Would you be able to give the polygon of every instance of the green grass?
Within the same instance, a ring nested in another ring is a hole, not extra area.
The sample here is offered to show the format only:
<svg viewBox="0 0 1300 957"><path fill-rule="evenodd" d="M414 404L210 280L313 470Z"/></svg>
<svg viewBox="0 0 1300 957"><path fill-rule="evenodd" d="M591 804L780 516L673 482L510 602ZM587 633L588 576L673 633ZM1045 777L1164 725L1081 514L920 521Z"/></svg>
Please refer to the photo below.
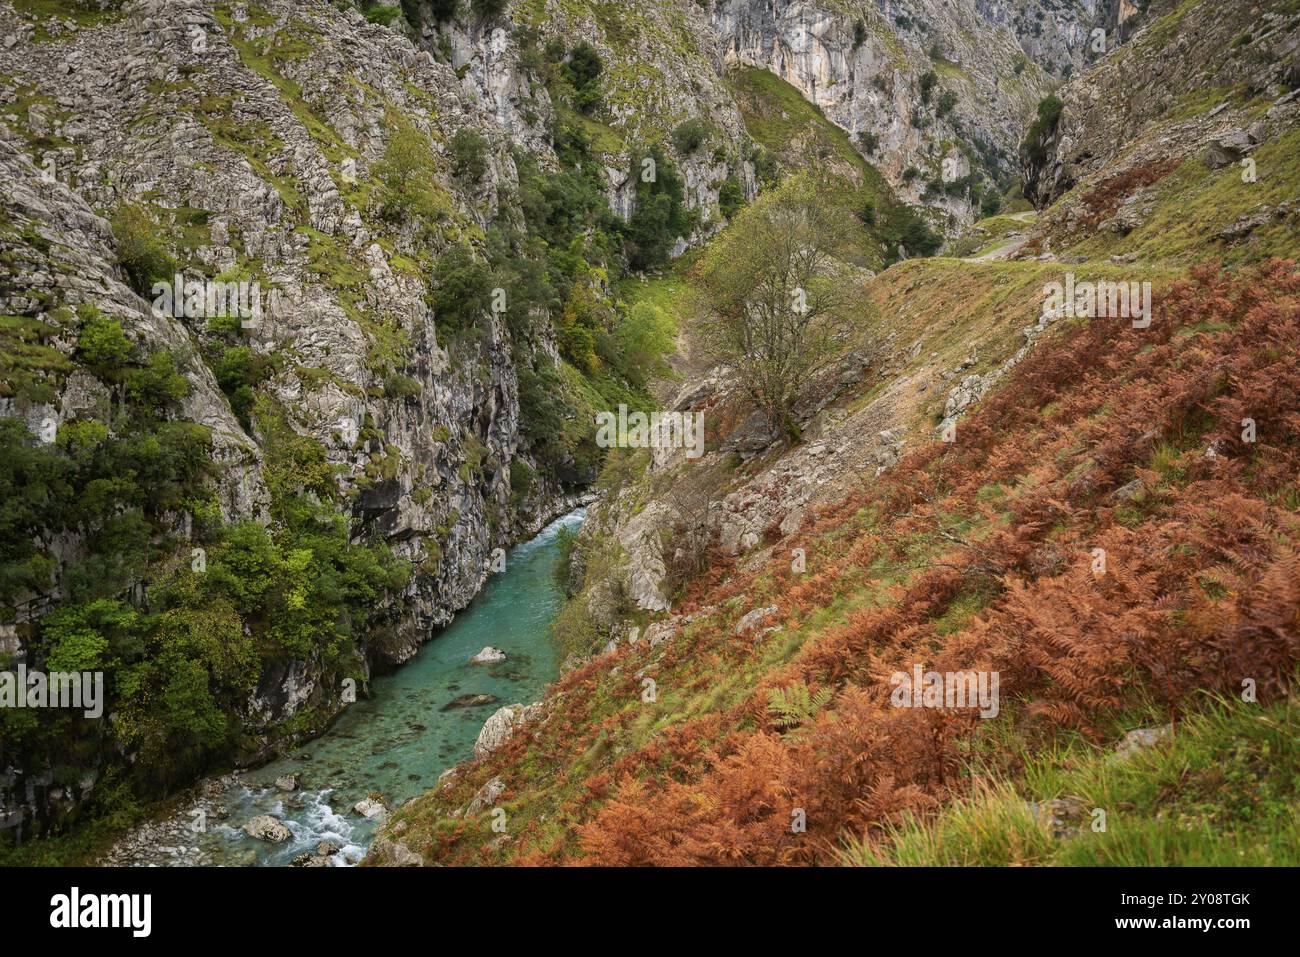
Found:
<svg viewBox="0 0 1300 957"><path fill-rule="evenodd" d="M813 169L819 167L819 160L829 159L849 167L864 180L884 188L884 179L854 148L847 132L827 120L819 107L807 101L795 87L766 70L748 67L731 72L728 79L740 105L749 133L756 142L781 156L788 164ZM797 151L790 149L797 144Z"/></svg>
<svg viewBox="0 0 1300 957"><path fill-rule="evenodd" d="M820 108L804 99L795 87L770 72L752 67L732 71L727 78L752 139L775 156L787 172L806 172L842 183L841 196L855 214L869 207L874 210L874 224L868 228L873 237L884 242L868 244L845 258L860 266L879 270L889 259L896 242L892 235L901 227L907 211L880 172L859 153L844 130L827 120Z"/></svg>
<svg viewBox="0 0 1300 957"><path fill-rule="evenodd" d="M1071 252L1095 258L1132 251L1144 259L1184 262L1215 258L1232 265L1274 256L1295 257L1300 250L1294 219L1274 219L1253 231L1247 239L1232 246L1209 237L1263 204L1273 206L1294 199L1300 187L1300 130L1293 130L1262 146L1251 155L1256 163L1257 182L1243 182L1241 166L1233 165L1211 171L1204 164L1198 150L1156 186L1156 199L1152 213L1139 227L1123 238L1102 231L1071 247Z"/></svg>
<svg viewBox="0 0 1300 957"><path fill-rule="evenodd" d="M967 75L960 65L951 61L941 58L937 58L932 61L933 68L937 75L948 79L965 80Z"/></svg>
<svg viewBox="0 0 1300 957"><path fill-rule="evenodd" d="M556 105L557 116L566 124L580 128L588 138L593 152L604 154L619 154L627 150L627 143L618 131L607 125L582 114L562 103Z"/></svg>
<svg viewBox="0 0 1300 957"><path fill-rule="evenodd" d="M990 252L1005 243L1009 234L1016 232L1027 235L1032 228L1035 216L1031 215L1017 214L1000 214L977 221L964 232L954 243L950 254L956 257L977 256Z"/></svg>
<svg viewBox="0 0 1300 957"><path fill-rule="evenodd" d="M52 16L62 20L71 20L80 28L96 26L112 22L122 17L121 10L100 10L95 2L69 2L69 0L10 0L16 12L29 21L36 24L35 40L43 42L54 38L46 28L46 23Z"/></svg>
<svg viewBox="0 0 1300 957"><path fill-rule="evenodd" d="M913 816L884 831L876 841L848 840L842 853L843 863L857 865L981 865L1162 866L1300 865L1300 716L1295 705L1284 701L1268 706L1218 698L1182 723L1166 742L1121 758L1109 743L1099 748L1079 740L1023 755L1023 772L1014 776L981 777L969 796L952 803L928 820ZM1076 811L1066 815L1065 836L1055 837L1027 802L1068 799ZM1094 830L1095 808L1105 812L1105 830Z"/></svg>
<svg viewBox="0 0 1300 957"><path fill-rule="evenodd" d="M28 153L37 166L43 165L44 154L51 151L73 147L79 159L82 154L81 148L65 137L53 132L54 124L59 121L66 121L71 113L59 107L53 97L33 87L17 83L16 88L16 99L5 106L5 112L15 114L20 120L13 128L25 141ZM44 114L50 131L39 134L33 132L30 115L33 106Z"/></svg>
<svg viewBox="0 0 1300 957"><path fill-rule="evenodd" d="M72 364L62 352L46 343L59 332L58 328L30 317L0 315L0 396L21 398L31 402L53 402L63 376L72 371Z"/></svg>

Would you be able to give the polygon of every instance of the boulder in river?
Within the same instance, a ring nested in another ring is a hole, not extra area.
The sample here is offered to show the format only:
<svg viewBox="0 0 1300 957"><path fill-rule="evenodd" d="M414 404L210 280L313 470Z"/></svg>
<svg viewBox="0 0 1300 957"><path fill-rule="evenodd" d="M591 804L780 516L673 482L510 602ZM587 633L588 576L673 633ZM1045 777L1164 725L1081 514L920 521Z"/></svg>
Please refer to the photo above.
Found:
<svg viewBox="0 0 1300 957"><path fill-rule="evenodd" d="M259 815L246 822L243 828L248 835L256 839L272 843L282 843L292 836L291 832L285 824L271 815Z"/></svg>
<svg viewBox="0 0 1300 957"><path fill-rule="evenodd" d="M528 706L517 704L506 706L499 709L486 721L475 743L474 752L476 756L481 757L497 749L513 733L514 729L535 718L541 713L542 706L539 702Z"/></svg>
<svg viewBox="0 0 1300 957"><path fill-rule="evenodd" d="M305 867L309 868L318 867L331 867L329 856L313 855L305 852L295 857L290 863L290 867Z"/></svg>
<svg viewBox="0 0 1300 957"><path fill-rule="evenodd" d="M379 801L371 798L367 798L356 803L353 808L355 812L370 820L382 819L387 816L387 808Z"/></svg>
<svg viewBox="0 0 1300 957"><path fill-rule="evenodd" d="M505 660L507 656L504 652L491 646L486 646L478 653L468 660L472 663L492 663Z"/></svg>
<svg viewBox="0 0 1300 957"><path fill-rule="evenodd" d="M477 707L495 703L499 700L495 695L467 693L459 696L439 709L443 712L464 708Z"/></svg>
<svg viewBox="0 0 1300 957"><path fill-rule="evenodd" d="M299 775L295 773L291 773L278 777L275 781L275 787L280 790L287 791L293 791L297 790L299 783Z"/></svg>

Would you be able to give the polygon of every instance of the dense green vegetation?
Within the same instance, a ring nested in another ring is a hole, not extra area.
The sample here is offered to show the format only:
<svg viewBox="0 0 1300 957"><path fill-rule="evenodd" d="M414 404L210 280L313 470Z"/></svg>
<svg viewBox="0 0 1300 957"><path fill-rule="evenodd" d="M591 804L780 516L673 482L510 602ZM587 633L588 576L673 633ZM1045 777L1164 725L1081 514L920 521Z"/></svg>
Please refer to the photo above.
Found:
<svg viewBox="0 0 1300 957"><path fill-rule="evenodd" d="M519 188L506 196L500 215L487 232L481 249L463 241L438 257L431 274L432 299L441 336L451 338L480 335L498 289L503 292L503 317L516 342L525 450L562 482L590 481L603 455L594 442L594 410L624 403L641 408L650 402L645 390L650 374L666 371L661 358L671 350L676 321L660 309L622 302L615 291L625 274L657 270L667 263L675 241L694 230L696 216L686 209L682 177L658 143L633 149L628 157L637 201L627 222L614 215L604 193L605 174L587 115L594 113L603 65L594 48L581 44L566 55L563 47L551 42L544 51L536 51L537 69L548 78L559 108L551 137L561 168L545 171L530 154L517 150L513 157ZM533 346L550 323L565 367L556 368ZM451 144L459 169L472 166L483 145L466 139ZM734 212L743 200L736 182L727 193L727 206Z"/></svg>
<svg viewBox="0 0 1300 957"><path fill-rule="evenodd" d="M1027 132L1021 148L1023 154L1036 165L1043 162L1046 155L1047 143L1056 130L1064 104L1056 95L1049 95L1038 104L1036 116Z"/></svg>
<svg viewBox="0 0 1300 957"><path fill-rule="evenodd" d="M120 263L133 289L143 297L151 298L151 289L155 281L171 281L178 265L159 237L157 226L144 210L137 206L122 204L115 210L111 222L118 250Z"/></svg>
<svg viewBox="0 0 1300 957"><path fill-rule="evenodd" d="M327 689L364 673L355 641L359 630L372 625L381 595L400 590L409 571L382 547L350 543L350 527L322 447L287 430L264 398L254 411L265 445L275 524L223 523L211 481L211 440L207 427L173 418L190 387L169 352L145 352L128 339L117 321L86 305L77 310L75 366L98 379L104 398L96 412L61 423L51 441L40 441L19 419L0 418L0 598L8 607L57 586L65 600L56 609L19 629L32 669L105 671L110 721L86 719L78 711L7 709L0 712L0 749L19 766L48 767L60 786L81 782L94 754L107 746L139 757L128 770L109 765L90 813L113 816L136 807L137 796L159 795L250 747L243 710L267 663L296 659L314 662ZM81 543L56 562L49 544L73 534ZM17 851L21 860L38 859L46 850L40 842ZM221 362L233 369L248 353L231 348ZM329 716L323 701L302 720L322 722ZM152 582L145 602L132 589L139 581ZM56 832L66 822L46 822Z"/></svg>
<svg viewBox="0 0 1300 957"><path fill-rule="evenodd" d="M291 367L291 355L254 349L233 317L214 317L195 329L200 352L239 420L262 447L271 523L225 522L218 506L209 430L177 418L189 384L178 369L189 358L142 350L116 320L84 307L51 310L44 321L15 316L0 319L0 393L31 403L54 401L67 377L78 370L94 377L103 395L97 407L61 424L45 442L18 419L0 420L0 487L7 503L0 515L0 590L9 604L58 589L59 607L19 630L30 667L105 671L111 723L60 711L7 711L0 715L0 744L8 761L50 767L57 785L80 785L89 766L101 775L81 816L93 822L62 838L70 819L41 820L33 840L5 856L19 862L78 859L98 839L198 774L291 736L320 728L334 711L343 680L363 678L360 637L384 629L387 603L400 593L411 571L385 548L356 538L335 474L318 442L298 434L261 385ZM481 132L463 127L447 141L448 160L441 160L429 137L395 110L387 112L388 142L368 184L351 192L378 229L424 268L441 338L466 362L487 329L496 290L507 290L502 317L514 340L526 450L551 478L571 483L591 480L604 453L593 444L593 410L624 402L645 407L650 376L665 373L676 317L656 304L621 300L624 277L663 266L676 239L692 230L679 173L656 143L636 150L638 212L626 223L614 216L604 195L602 166L591 141L603 67L594 48L579 46L570 55L552 45L547 52L561 111L553 136L561 168L544 171L528 154L515 155L519 186L501 197L501 214L487 231L464 229L450 195L430 172L443 166L468 193L485 178L493 149ZM302 217L311 270L338 293L341 305L374 339L372 358L388 398L415 397L420 384L406 374L400 335L373 316L359 293L364 274L344 248L307 225L300 191L290 178L274 178L291 216ZM176 272L182 236L159 208L123 204L110 213L119 263L141 296ZM319 690L287 725L258 727L246 709L264 674L293 661L309 663ZM313 119L295 84L276 73L280 48L235 34L246 64L271 79L324 145L335 149L335 134ZM509 480L516 499L536 486L536 470L522 458L512 463ZM220 103L203 118L234 145L251 133L225 127ZM397 6L369 2L362 9L373 22L395 24ZM536 345L554 327L563 361L553 365ZM55 559L49 544L67 535L84 544ZM96 758L118 751L136 758L128 767ZM223 279L255 278L258 265L249 263ZM55 337L77 343L71 356L50 344ZM494 17L493 5L475 3L475 15ZM267 176L273 175L253 150L248 159ZM737 183L727 201L738 209Z"/></svg>

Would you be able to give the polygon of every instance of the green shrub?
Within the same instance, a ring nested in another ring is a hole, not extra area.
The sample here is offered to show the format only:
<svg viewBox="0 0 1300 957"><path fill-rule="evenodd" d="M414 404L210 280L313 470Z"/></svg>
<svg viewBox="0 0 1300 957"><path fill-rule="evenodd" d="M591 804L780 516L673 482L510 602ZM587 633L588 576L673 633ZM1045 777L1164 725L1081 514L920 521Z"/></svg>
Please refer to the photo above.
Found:
<svg viewBox="0 0 1300 957"><path fill-rule="evenodd" d="M1049 95L1038 104L1036 118L1029 128L1021 147L1022 153L1034 164L1040 164L1046 159L1046 143L1056 131L1063 108L1063 102L1054 95Z"/></svg>
<svg viewBox="0 0 1300 957"><path fill-rule="evenodd" d="M853 50L857 50L865 41L868 35L867 29L863 20L859 18L855 21L853 39Z"/></svg>
<svg viewBox="0 0 1300 957"><path fill-rule="evenodd" d="M213 372L219 386L227 396L233 412L246 428L250 426L250 416L254 402L254 391L259 384L273 376L280 369L278 358L255 353L247 346L235 346L226 349L214 365Z"/></svg>
<svg viewBox="0 0 1300 957"><path fill-rule="evenodd" d="M150 298L154 282L172 281L177 269L176 263L159 236L159 228L141 207L123 203L118 206L110 220L117 248L118 259L131 287L142 297Z"/></svg>
<svg viewBox="0 0 1300 957"><path fill-rule="evenodd" d="M484 315L490 304L493 285L491 274L487 266L476 260L467 244L456 245L438 260L434 270L435 291L433 295L436 321L440 332L452 334L474 328Z"/></svg>
<svg viewBox="0 0 1300 957"><path fill-rule="evenodd" d="M734 175L728 177L721 186L719 192L719 208L724 218L731 219L744 204L745 200L743 189L738 179Z"/></svg>
<svg viewBox="0 0 1300 957"><path fill-rule="evenodd" d="M922 256L929 256L934 254L942 244L943 238L932 230L918 215L912 214L906 221L900 237L902 243L909 253Z"/></svg>
<svg viewBox="0 0 1300 957"><path fill-rule="evenodd" d="M633 154L632 170L636 178L634 207L625 229L625 253L629 266L639 270L654 268L667 262L675 239L690 233L694 221L685 206L683 180L657 145L646 152ZM643 174L646 159L653 161L654 177L649 181Z"/></svg>
<svg viewBox="0 0 1300 957"><path fill-rule="evenodd" d="M644 387L651 376L665 374L668 370L664 358L674 350L677 328L675 320L662 309L648 302L643 301L637 303L621 317L615 329L613 337L617 345L620 371L633 387Z"/></svg>
<svg viewBox="0 0 1300 957"><path fill-rule="evenodd" d="M132 347L117 319L105 316L92 307L84 306L78 312L82 320L75 357L102 381L113 383L121 382L125 375L132 353Z"/></svg>
<svg viewBox="0 0 1300 957"><path fill-rule="evenodd" d="M436 23L444 23L455 19L460 0L428 0L427 5L429 11ZM410 1L404 0L404 3Z"/></svg>
<svg viewBox="0 0 1300 957"><path fill-rule="evenodd" d="M929 70L920 77L920 96L922 104L928 104L938 79L937 75L934 70Z"/></svg>
<svg viewBox="0 0 1300 957"><path fill-rule="evenodd" d="M534 485L536 474L533 468L523 459L516 457L511 459L510 468L510 482L512 493L516 496L521 497L527 495Z"/></svg>
<svg viewBox="0 0 1300 957"><path fill-rule="evenodd" d="M403 11L401 6L367 0L364 4L362 11L364 16L369 22L386 26L391 26L393 22L403 15Z"/></svg>
<svg viewBox="0 0 1300 957"><path fill-rule="evenodd" d="M595 112L600 103L600 87L599 78L603 70L603 63L597 50L586 42L581 42L573 50L563 72L574 92L574 105L580 112L589 115Z"/></svg>
<svg viewBox="0 0 1300 957"><path fill-rule="evenodd" d="M190 384L187 378L178 371L176 360L171 352L160 351L151 354L143 367L130 370L126 376L126 389L128 397L140 407L141 411L156 417L190 392Z"/></svg>
<svg viewBox="0 0 1300 957"><path fill-rule="evenodd" d="M403 375L394 373L385 377L383 384L384 395L391 399L403 399L416 396L422 393L422 386L416 379Z"/></svg>
<svg viewBox="0 0 1300 957"><path fill-rule="evenodd" d="M485 23L490 24L500 17L508 5L508 0L471 0L472 9Z"/></svg>
<svg viewBox="0 0 1300 957"><path fill-rule="evenodd" d="M450 138L449 145L455 174L467 183L476 184L481 181L488 168L487 152L488 144L486 140L478 131L467 126L459 130Z"/></svg>
<svg viewBox="0 0 1300 957"><path fill-rule="evenodd" d="M380 214L384 219L395 222L408 221L418 218L433 222L443 219L444 209L432 185L437 165L436 156L426 136L413 126L402 121L391 133L383 157L374 169L380 186L381 207Z"/></svg>
<svg viewBox="0 0 1300 957"><path fill-rule="evenodd" d="M672 134L672 142L679 154L684 157L692 155L702 147L709 137L710 129L708 124L700 118L692 118L684 121L676 127Z"/></svg>
<svg viewBox="0 0 1300 957"><path fill-rule="evenodd" d="M408 23L413 27L418 29L422 24L423 20L421 0L400 0L400 5L403 15ZM429 7L434 8L439 6L437 0L432 0Z"/></svg>

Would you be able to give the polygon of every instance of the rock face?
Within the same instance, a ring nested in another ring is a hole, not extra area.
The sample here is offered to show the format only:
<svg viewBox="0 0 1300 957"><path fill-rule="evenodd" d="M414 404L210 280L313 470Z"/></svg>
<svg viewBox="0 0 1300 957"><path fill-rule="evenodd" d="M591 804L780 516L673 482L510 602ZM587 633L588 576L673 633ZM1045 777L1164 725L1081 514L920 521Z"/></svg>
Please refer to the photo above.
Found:
<svg viewBox="0 0 1300 957"><path fill-rule="evenodd" d="M474 796L466 807L464 812L465 816L472 816L492 807L505 790L505 785L501 777L495 776L485 783Z"/></svg>
<svg viewBox="0 0 1300 957"><path fill-rule="evenodd" d="M387 816L388 811L382 802L371 798L367 798L355 804L353 809L356 813L369 820L381 820Z"/></svg>
<svg viewBox="0 0 1300 957"><path fill-rule="evenodd" d="M1022 129L1022 119L1051 87L1051 79L1023 50L1011 28L981 13L976 4L917 0L890 17L874 3L782 2L731 0L715 5L712 22L723 62L761 67L783 78L856 139L875 142L869 156L904 197L919 202L927 181L940 178L944 143L959 140L985 143L993 169L1009 170ZM974 214L965 204L926 197L967 221ZM1040 51L1050 59L1067 55L1054 49ZM929 175L902 177L909 167Z"/></svg>
<svg viewBox="0 0 1300 957"><path fill-rule="evenodd" d="M475 757L483 757L500 747L518 727L536 719L540 716L542 707L540 703L530 705L514 704L499 709L486 721L478 736L474 748Z"/></svg>
<svg viewBox="0 0 1300 957"><path fill-rule="evenodd" d="M509 8L510 25L461 16L442 24L425 15L420 46L450 64L513 143L543 157L551 151L544 134L555 109L542 83L522 65L521 31L534 31L541 41L592 45L605 65L601 90L608 109L597 119L612 135L593 144L604 156L611 207L622 217L632 213L636 183L629 144L661 139L685 179L687 205L701 213L700 228L678 246L709 236L720 224L719 202L722 183L733 179L750 198L758 188L756 168L729 74L738 67L759 67L784 79L859 143L874 142L862 152L906 199L925 202L965 222L975 214L969 200L925 189L940 179L943 159L955 141L975 146L976 163L1001 179L1016 169L1016 148L1035 104L1065 75L1107 55L1148 19L1148 0L1065 0L1048 5L1037 0L911 0L904 6L861 0L726 0L710 5L666 4L658 0L627 0L614 20L590 0L546 0ZM667 135L688 119L704 121L712 129L707 149L681 149Z"/></svg>
<svg viewBox="0 0 1300 957"><path fill-rule="evenodd" d="M753 163L747 158L745 126L721 74L713 50L713 38L705 14L695 5L664 4L656 0L627 0L615 17L599 3L546 0L536 4L513 4L508 11L510 29L501 20L485 25L478 16L461 14L450 22L435 24L426 16L421 45L437 57L444 57L462 76L511 141L545 158L552 154L546 134L554 118L554 107L539 76L521 65L521 33L535 34L539 46L555 40L568 50L583 42L596 50L602 61L601 93L605 108L596 126L610 133L593 143L605 167L607 197L615 214L627 218L634 208L636 185L633 144L661 141L683 176L686 206L699 212L699 224L693 236L680 238L675 254L716 231L722 221L718 208L721 188L730 178L751 198L758 189ZM714 141L707 149L678 150L668 137L678 124L695 117L711 124Z"/></svg>
<svg viewBox="0 0 1300 957"><path fill-rule="evenodd" d="M1254 142L1244 130L1232 128L1217 134L1206 150L1205 161L1208 167L1215 169L1238 163L1242 159L1255 147Z"/></svg>
<svg viewBox="0 0 1300 957"><path fill-rule="evenodd" d="M377 866L396 867L418 867L423 865L423 859L408 847L400 842L384 837L380 837L373 842L366 855L365 863Z"/></svg>
<svg viewBox="0 0 1300 957"><path fill-rule="evenodd" d="M755 630L767 622L778 610L777 606L771 605L753 609L744 615L733 628L734 635L742 635Z"/></svg>
<svg viewBox="0 0 1300 957"><path fill-rule="evenodd" d="M343 669L315 658L280 659L264 667L240 714L245 763L262 761L297 736L321 730L355 695L356 679L406 660L480 590L492 551L534 531L567 502L555 479L541 472L526 494L511 489L511 464L521 459L517 368L529 355L496 320L480 342L440 343L424 277L409 266L410 237L392 235L359 185L370 184L400 118L441 144L459 128L477 129L487 142L487 173L473 190L441 171L436 183L456 230L480 230L498 210L498 191L516 183L509 143L529 141L526 134L448 64L436 62L404 36L322 0L271 0L246 9L192 0L131 0L92 29L54 29L58 43L37 42L31 21L0 2L0 33L13 41L0 50L0 175L5 183L0 211L0 314L39 318L90 303L119 323L133 342L181 356L190 388L180 415L211 430L215 498L224 522L270 520L266 452L272 437L237 417L202 354L215 340L204 319L178 318L152 307L126 284L109 224L96 211L131 204L148 210L187 280L231 274L259 282L261 316L244 330L244 347L279 370L257 387L259 398L281 413L286 434L316 442L350 509L353 536L384 543L412 572L406 589L377 596L379 625L359 639ZM51 403L0 396L0 415L56 426L109 400L98 381L79 373L68 377ZM44 814L46 789L24 771L0 780L0 802L16 828ZM17 601L18 622L34 619L67 596L62 585ZM50 543L55 556L76 554L78 542ZM386 343L400 343L398 358L379 360ZM53 343L67 355L77 347L72 337Z"/></svg>
<svg viewBox="0 0 1300 957"><path fill-rule="evenodd" d="M1105 167L1114 174L1169 157L1179 158L1199 150L1213 166L1235 161L1264 136L1243 134L1244 112L1230 106L1232 97L1199 113L1180 109L1178 102L1208 88L1241 88L1253 95L1279 97L1300 82L1300 29L1286 0L1262 0L1258 3L1223 4L1208 0L1186 5L1164 0L1152 5L1144 21L1147 25L1093 69L1070 80L1056 95L1064 104L1054 133L1044 141L1042 152L1021 156L1026 195L1039 209L1047 207L1070 188ZM1151 118L1170 116L1160 138L1135 156L1125 155ZM1267 120L1277 126L1280 116Z"/></svg>

